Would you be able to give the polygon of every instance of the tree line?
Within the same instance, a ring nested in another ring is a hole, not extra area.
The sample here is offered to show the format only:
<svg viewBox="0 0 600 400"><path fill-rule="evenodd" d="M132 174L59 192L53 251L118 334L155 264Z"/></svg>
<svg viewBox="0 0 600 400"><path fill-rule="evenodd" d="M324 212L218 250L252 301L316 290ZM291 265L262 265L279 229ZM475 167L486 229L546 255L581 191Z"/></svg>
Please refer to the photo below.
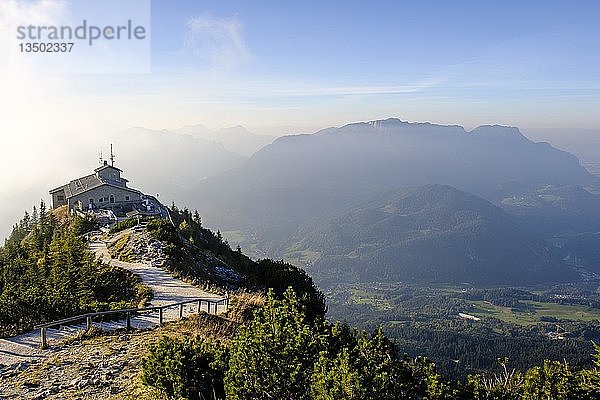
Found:
<svg viewBox="0 0 600 400"><path fill-rule="evenodd" d="M94 220L73 216L58 218L41 202L39 208L34 207L31 213L26 212L23 218L14 226L11 234L0 249L0 336L9 336L31 328L35 324L89 312L136 306L149 295L136 276L125 270L102 263L88 249L86 240L82 238L83 233L96 229Z"/></svg>
<svg viewBox="0 0 600 400"><path fill-rule="evenodd" d="M506 359L497 360L503 368L499 374L484 374L470 375L466 381L447 380L437 370L435 364L423 357L408 357L379 329L370 334L353 330L347 325L327 322L323 317L312 318L291 287L280 300L270 290L266 303L230 337L218 340L199 337L182 339L166 338L151 346L142 363L143 368L142 377L144 382L159 389L170 398L202 399L257 400L268 399L313 400L457 399L461 400L548 399L558 400L577 399L600 399L600 348L596 347L596 353L593 368L575 370L566 362L548 361L522 372L509 369Z"/></svg>

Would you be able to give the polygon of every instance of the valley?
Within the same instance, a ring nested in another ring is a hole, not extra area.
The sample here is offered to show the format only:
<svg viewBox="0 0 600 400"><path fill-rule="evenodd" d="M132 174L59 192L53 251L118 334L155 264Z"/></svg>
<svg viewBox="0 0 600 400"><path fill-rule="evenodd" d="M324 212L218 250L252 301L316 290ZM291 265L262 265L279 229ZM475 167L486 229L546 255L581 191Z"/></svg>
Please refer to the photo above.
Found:
<svg viewBox="0 0 600 400"><path fill-rule="evenodd" d="M245 164L198 186L223 193L222 203L201 202L205 207L207 224L224 227L223 236L233 246L239 246L253 258L280 258L306 270L325 293L328 307L327 319L370 331L380 326L410 357L426 353L446 375L459 379L484 371L502 372L497 359L507 357L509 367L524 370L549 358L584 367L592 364L593 341L600 341L600 195L598 179L581 166L576 158L545 143L533 143L513 127L486 126L467 132L460 127L410 123L389 119L326 129L313 135L282 138L259 151Z"/></svg>
<svg viewBox="0 0 600 400"><path fill-rule="evenodd" d="M571 365L590 366L593 347L590 341L600 341L600 296L598 283L589 283L580 287L575 285L524 288L500 287L479 289L469 285L415 285L403 283L378 282L334 286L326 290L329 319L347 321L350 325L369 330L379 326L398 343L399 348L412 356L427 354L443 372L451 376L464 379L466 375L483 371L499 371L498 359L508 357L510 368L525 369L537 364L544 358L567 360Z"/></svg>

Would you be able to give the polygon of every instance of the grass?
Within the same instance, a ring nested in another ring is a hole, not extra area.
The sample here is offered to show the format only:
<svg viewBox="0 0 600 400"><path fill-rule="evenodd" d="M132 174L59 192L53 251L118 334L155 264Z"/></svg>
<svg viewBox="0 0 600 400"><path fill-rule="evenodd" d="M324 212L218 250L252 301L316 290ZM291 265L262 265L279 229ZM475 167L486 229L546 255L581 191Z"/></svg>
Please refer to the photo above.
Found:
<svg viewBox="0 0 600 400"><path fill-rule="evenodd" d="M234 248L239 245L247 256L254 259L266 258L267 254L263 251L259 247L256 239L243 233L242 231L238 230L232 231L220 231L224 239Z"/></svg>
<svg viewBox="0 0 600 400"><path fill-rule="evenodd" d="M232 244L245 243L248 239L245 234L241 231L239 230L235 230L237 231L225 231L221 232L223 236L228 242Z"/></svg>
<svg viewBox="0 0 600 400"><path fill-rule="evenodd" d="M545 322L544 318L553 318L557 320L577 322L589 322L600 321L600 309L579 305L558 304L550 302L528 301L522 300L523 310L516 310L510 307L497 306L487 301L481 300L477 301L464 299L462 295L465 290L472 286L467 284L444 284L421 286L390 283L388 288L370 284L360 284L348 286L335 292L345 294L343 302L350 304L367 306L382 311L395 309L394 320L403 320L398 315L414 316L435 315L439 318L448 318L448 313L444 312L446 305L435 303L437 298L448 298L448 304L452 304L463 312L485 319L494 318L509 324L526 327ZM542 295L544 290L527 288L529 292ZM415 308L418 303L422 304L422 308ZM453 319L455 314L451 313Z"/></svg>
<svg viewBox="0 0 600 400"><path fill-rule="evenodd" d="M286 252L284 259L294 265L302 267L303 266L314 262L319 259L321 254L322 253L308 250L294 250Z"/></svg>
<svg viewBox="0 0 600 400"><path fill-rule="evenodd" d="M531 301L523 301L532 308L526 312L514 311L509 307L496 306L488 302L482 301L473 301L475 308L468 312L482 318L491 317L499 319L505 322L525 326L539 323L541 317L551 317L559 320L580 321L587 322L600 320L600 310L591 308L586 306L572 305L564 305L560 304Z"/></svg>
<svg viewBox="0 0 600 400"><path fill-rule="evenodd" d="M230 302L230 306L227 312L227 318L235 322L241 323L252 318L253 311L264 306L266 299L265 294L254 292L240 292L231 295Z"/></svg>
<svg viewBox="0 0 600 400"><path fill-rule="evenodd" d="M351 293L349 301L354 304L365 305L371 306L383 310L388 310L392 308L392 302L388 299L381 295L372 293L365 290L359 289L351 289L350 292Z"/></svg>
<svg viewBox="0 0 600 400"><path fill-rule="evenodd" d="M126 247L130 239L130 234L125 234L119 238L116 242L109 244L108 248L109 252L113 258L117 258L118 260L126 262L130 261L131 255L131 250Z"/></svg>

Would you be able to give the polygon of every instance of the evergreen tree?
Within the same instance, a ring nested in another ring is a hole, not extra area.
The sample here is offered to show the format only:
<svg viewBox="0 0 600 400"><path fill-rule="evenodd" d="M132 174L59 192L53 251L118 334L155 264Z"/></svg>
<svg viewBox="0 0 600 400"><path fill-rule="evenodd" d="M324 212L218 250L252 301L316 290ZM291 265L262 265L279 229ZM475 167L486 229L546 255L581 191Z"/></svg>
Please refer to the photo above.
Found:
<svg viewBox="0 0 600 400"><path fill-rule="evenodd" d="M260 400L270 398L276 399L301 400L310 399L310 378L319 353L325 346L325 338L314 323L310 323L294 291L288 288L282 301L276 300L274 293L270 291L264 308L256 312L254 319L247 325L242 326L230 345L230 355L229 368L225 376L225 390L229 400Z"/></svg>

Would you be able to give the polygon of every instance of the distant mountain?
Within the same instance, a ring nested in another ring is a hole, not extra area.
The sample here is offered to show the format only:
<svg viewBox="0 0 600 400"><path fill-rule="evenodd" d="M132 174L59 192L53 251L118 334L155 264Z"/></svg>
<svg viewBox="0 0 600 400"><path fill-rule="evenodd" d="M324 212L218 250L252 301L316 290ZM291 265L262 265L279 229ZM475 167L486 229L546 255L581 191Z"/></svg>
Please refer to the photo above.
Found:
<svg viewBox="0 0 600 400"><path fill-rule="evenodd" d="M163 130L153 130L142 128L132 128L113 139L117 155L117 165L124 170L125 177L131 179L131 186L144 190L152 194L159 193L161 200L168 204L175 199L181 199L179 194L186 193L190 184L196 184L206 178L230 169L243 163L245 157L226 149L220 144L191 136Z"/></svg>
<svg viewBox="0 0 600 400"><path fill-rule="evenodd" d="M590 232L555 238L555 241L558 243L566 257L567 262L573 263L575 265L584 267L588 270L598 273L600 273L600 232Z"/></svg>
<svg viewBox="0 0 600 400"><path fill-rule="evenodd" d="M583 162L600 163L600 130L594 129L562 128L564 129L528 129L527 133L535 138L542 138L556 146L576 155Z"/></svg>
<svg viewBox="0 0 600 400"><path fill-rule="evenodd" d="M394 119L348 124L340 128L329 128L311 135L282 136L255 154L240 167L206 180L192 188L187 197L195 199L195 203L205 216L206 222L222 229L240 230L259 239L266 250L277 248L281 239L295 232L299 225L311 218L328 216L345 208L364 202L385 191L432 183L447 184L491 200L497 197L498 191L508 183L527 188L548 184L561 185L576 185L588 182L592 177L573 155L554 148L546 143L535 143L523 136L517 128L497 126L483 126L468 132L461 126L445 126L426 123L409 123Z"/></svg>
<svg viewBox="0 0 600 400"><path fill-rule="evenodd" d="M570 235L586 232L600 232L600 195L591 192L580 186L563 186L545 185L537 188L522 190L514 190L512 194L501 198L498 203L503 209L531 231L539 235L546 237Z"/></svg>
<svg viewBox="0 0 600 400"><path fill-rule="evenodd" d="M422 187L386 194L368 203L337 216L305 223L287 246L287 256L293 259L295 254L318 254L318 258L306 268L321 284L345 282L394 281L423 282L469 282L479 284L520 284L558 281L577 276L569 269L561 265L558 257L542 241L523 233L518 225L500 208L481 198L444 185L427 185Z"/></svg>
<svg viewBox="0 0 600 400"><path fill-rule="evenodd" d="M177 133L188 134L194 137L218 143L222 145L228 150L246 156L250 156L260 149L269 144L276 138L272 136L255 134L240 126L225 128L214 131L207 128L201 125L194 125L181 128L175 131Z"/></svg>

